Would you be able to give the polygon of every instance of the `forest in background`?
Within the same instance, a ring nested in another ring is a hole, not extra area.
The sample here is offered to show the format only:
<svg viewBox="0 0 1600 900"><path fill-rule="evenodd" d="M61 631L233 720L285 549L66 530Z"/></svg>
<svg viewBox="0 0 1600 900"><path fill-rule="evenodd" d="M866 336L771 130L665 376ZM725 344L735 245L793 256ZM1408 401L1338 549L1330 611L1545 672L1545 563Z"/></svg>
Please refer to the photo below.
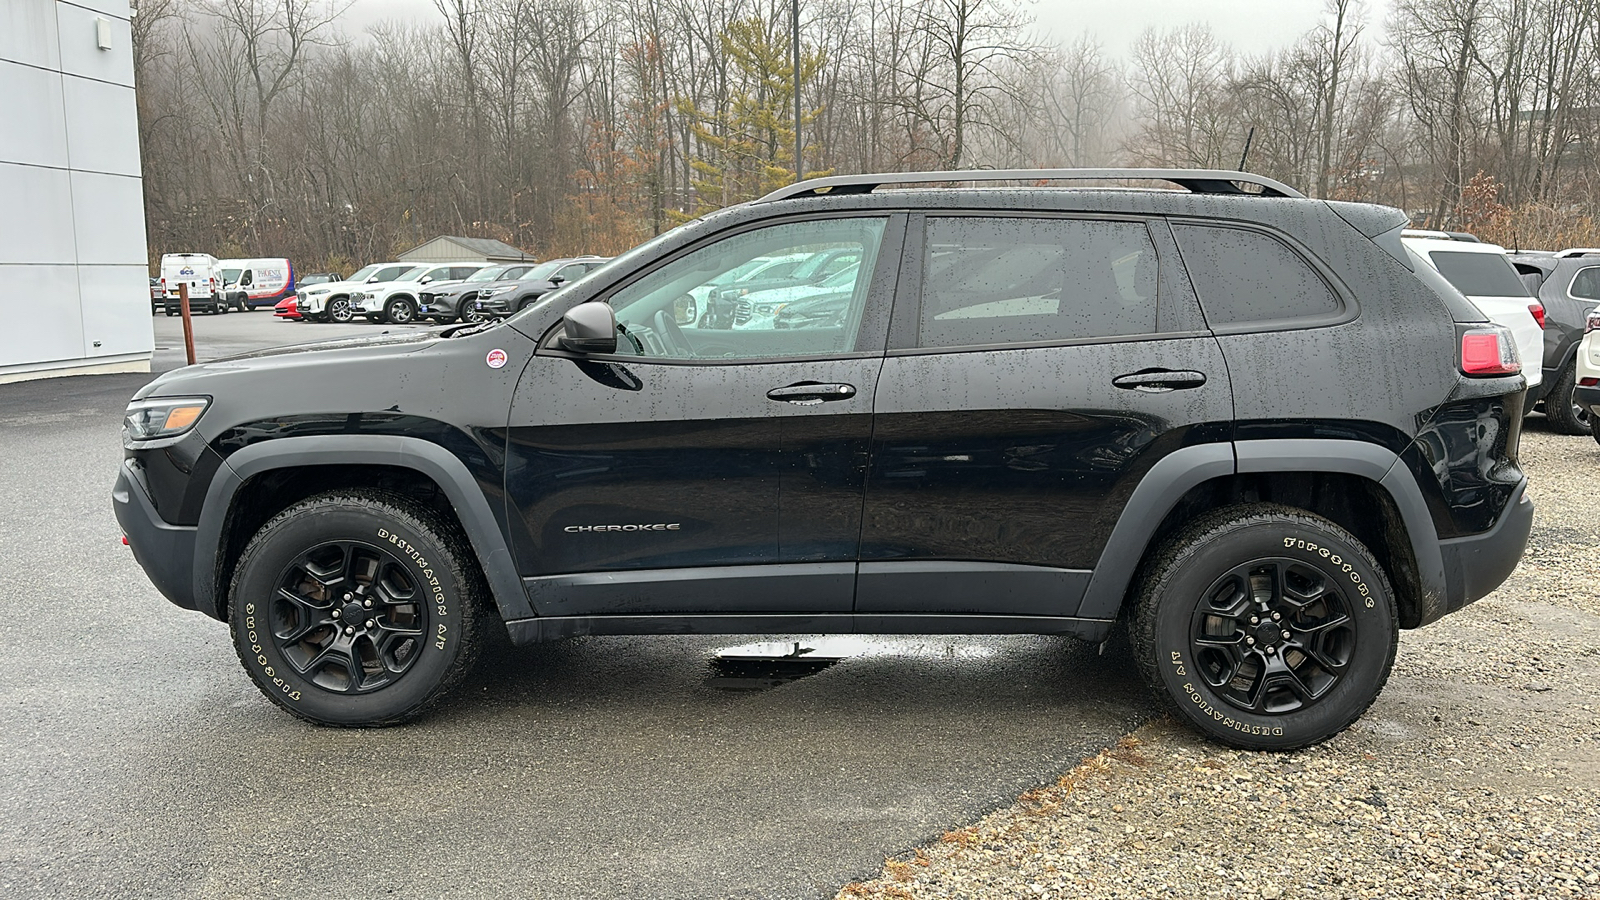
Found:
<svg viewBox="0 0 1600 900"><path fill-rule="evenodd" d="M760 195L794 179L794 91L800 90L805 175L991 167L1157 166L1235 168L1249 136L1248 168L1320 197L1384 203L1404 209L1418 226L1469 230L1504 245L1547 249L1594 244L1600 176L1600 0L1395 0L1379 29L1361 0L1326 0L1321 23L1286 47L1245 55L1203 24L1147 29L1120 60L1085 33L1064 44L1047 41L1015 0L802 0L800 65L791 59L791 0L435 0L438 16L344 35L334 0L139 0L133 27L149 252L207 251L220 256L289 256L302 271L349 271L443 234L498 238L542 258L581 253L614 254L688 218Z"/></svg>

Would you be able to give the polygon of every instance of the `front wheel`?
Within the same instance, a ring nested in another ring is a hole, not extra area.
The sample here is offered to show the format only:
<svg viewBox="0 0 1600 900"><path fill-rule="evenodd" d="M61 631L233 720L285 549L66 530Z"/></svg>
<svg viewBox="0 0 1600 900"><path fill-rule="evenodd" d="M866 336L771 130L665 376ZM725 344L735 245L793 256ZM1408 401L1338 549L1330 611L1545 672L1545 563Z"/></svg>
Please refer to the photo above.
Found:
<svg viewBox="0 0 1600 900"><path fill-rule="evenodd" d="M345 297L336 297L328 300L324 314L327 320L334 323L349 323L354 316L349 299Z"/></svg>
<svg viewBox="0 0 1600 900"><path fill-rule="evenodd" d="M319 495L295 504L272 519L250 540L239 560L230 589L230 623L236 651L250 676L269 699L294 715L317 724L339 726L384 726L413 719L463 678L479 650L477 606L481 601L470 550L438 516L393 494L350 492Z"/></svg>
<svg viewBox="0 0 1600 900"><path fill-rule="evenodd" d="M383 318L390 323L402 325L411 323L416 318L416 306L409 298L401 297L390 300L386 305L383 312Z"/></svg>
<svg viewBox="0 0 1600 900"><path fill-rule="evenodd" d="M1288 750L1322 742L1355 722L1375 700L1391 671L1397 643L1396 608L1387 576L1362 543L1333 522L1300 510L1269 503L1227 508L1193 522L1167 543L1140 577L1129 637L1141 674L1170 711L1213 739L1241 749Z"/></svg>

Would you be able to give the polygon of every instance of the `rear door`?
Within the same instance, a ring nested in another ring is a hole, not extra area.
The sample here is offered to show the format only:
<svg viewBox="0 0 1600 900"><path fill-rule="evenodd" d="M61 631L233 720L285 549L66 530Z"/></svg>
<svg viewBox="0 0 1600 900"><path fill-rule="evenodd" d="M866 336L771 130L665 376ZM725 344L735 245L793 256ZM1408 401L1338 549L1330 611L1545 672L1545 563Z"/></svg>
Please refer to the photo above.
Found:
<svg viewBox="0 0 1600 900"><path fill-rule="evenodd" d="M1206 330L1165 223L1157 219L976 214L930 216L909 226L907 262L875 405L873 455L866 496L856 611L861 614L1073 615L1123 506L1142 476L1166 454L1190 442L1226 440L1232 405L1228 376L1216 341Z"/></svg>

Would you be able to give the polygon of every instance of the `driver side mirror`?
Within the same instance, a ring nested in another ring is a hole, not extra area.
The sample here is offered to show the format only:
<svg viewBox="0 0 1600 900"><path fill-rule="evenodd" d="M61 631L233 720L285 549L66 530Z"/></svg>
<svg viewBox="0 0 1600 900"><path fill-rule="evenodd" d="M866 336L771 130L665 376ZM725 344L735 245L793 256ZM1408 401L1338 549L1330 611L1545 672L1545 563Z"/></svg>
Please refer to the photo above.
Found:
<svg viewBox="0 0 1600 900"><path fill-rule="evenodd" d="M617 343L615 314L610 305L602 301L591 301L579 305L568 311L563 318L564 333L559 340L563 348L572 352L608 354L616 352Z"/></svg>
<svg viewBox="0 0 1600 900"><path fill-rule="evenodd" d="M558 286L564 283L566 280L565 276L558 274L550 276L549 281L552 285Z"/></svg>

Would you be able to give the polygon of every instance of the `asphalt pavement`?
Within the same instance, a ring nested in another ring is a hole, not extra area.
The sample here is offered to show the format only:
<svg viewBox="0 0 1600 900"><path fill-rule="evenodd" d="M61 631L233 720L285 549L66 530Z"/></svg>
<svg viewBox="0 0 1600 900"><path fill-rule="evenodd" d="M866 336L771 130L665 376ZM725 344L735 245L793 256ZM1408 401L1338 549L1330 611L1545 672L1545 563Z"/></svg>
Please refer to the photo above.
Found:
<svg viewBox="0 0 1600 900"><path fill-rule="evenodd" d="M385 730L323 730L292 719L260 695L238 663L224 626L161 599L120 541L109 495L120 456L120 415L126 400L151 375L77 377L0 386L0 557L10 575L0 637L0 897L819 897L879 870L884 859L1004 805L1102 748L1152 714L1153 706L1122 650L1105 653L1063 637L889 638L840 643L786 635L778 647L746 647L738 666L714 664L718 651L762 640L744 637L587 638L531 647L486 661L456 697L416 724ZM384 327L286 324L260 312L196 319L200 358L328 336L384 331ZM845 658L806 676L760 662L796 642ZM183 362L178 320L157 316L157 370Z"/></svg>

